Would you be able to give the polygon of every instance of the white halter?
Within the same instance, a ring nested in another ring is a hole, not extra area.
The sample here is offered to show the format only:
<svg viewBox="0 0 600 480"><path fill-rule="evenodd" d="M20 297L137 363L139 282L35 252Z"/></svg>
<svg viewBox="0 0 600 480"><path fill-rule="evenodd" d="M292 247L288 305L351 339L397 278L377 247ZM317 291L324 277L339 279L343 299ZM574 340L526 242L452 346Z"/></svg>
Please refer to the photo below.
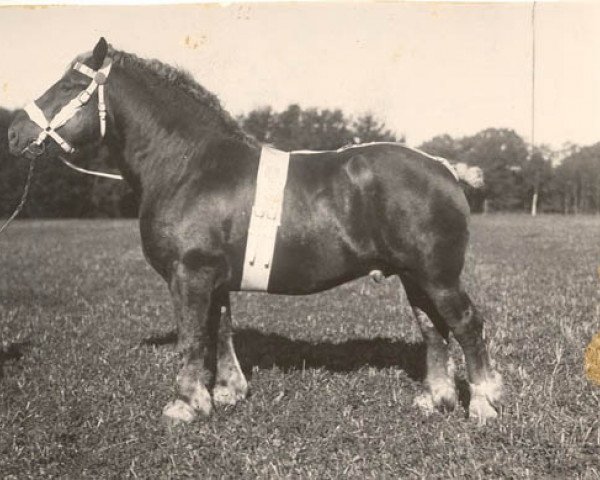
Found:
<svg viewBox="0 0 600 480"><path fill-rule="evenodd" d="M35 102L32 102L24 108L30 119L39 126L42 130L36 140L25 149L27 150L32 146L41 147L46 138L50 137L58 143L65 152L72 154L75 150L56 130L66 124L90 99L94 92L98 89L98 109L100 121L100 126L101 136L104 137L106 130L106 107L104 91L104 85L106 82L112 66L110 59L106 59L101 69L96 71L85 65L77 61L72 68L92 79L88 87L62 108L51 120L47 120L45 115Z"/></svg>

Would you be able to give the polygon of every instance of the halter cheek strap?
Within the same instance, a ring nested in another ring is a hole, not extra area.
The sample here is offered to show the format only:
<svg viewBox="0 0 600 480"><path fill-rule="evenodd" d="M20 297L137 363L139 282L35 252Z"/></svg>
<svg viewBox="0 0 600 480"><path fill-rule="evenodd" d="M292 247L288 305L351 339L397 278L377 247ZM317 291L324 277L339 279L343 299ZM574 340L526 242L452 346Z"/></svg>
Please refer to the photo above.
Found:
<svg viewBox="0 0 600 480"><path fill-rule="evenodd" d="M107 58L102 68L96 71L78 61L72 68L92 79L89 86L63 107L51 120L47 120L45 115L35 102L32 102L24 108L30 119L40 127L41 131L37 138L33 143L39 147L49 137L56 141L65 152L71 153L75 150L56 130L64 125L77 114L82 107L89 101L94 92L98 89L98 110L100 121L100 126L101 136L104 137L106 130L106 107L104 90L104 86L106 82L113 63Z"/></svg>

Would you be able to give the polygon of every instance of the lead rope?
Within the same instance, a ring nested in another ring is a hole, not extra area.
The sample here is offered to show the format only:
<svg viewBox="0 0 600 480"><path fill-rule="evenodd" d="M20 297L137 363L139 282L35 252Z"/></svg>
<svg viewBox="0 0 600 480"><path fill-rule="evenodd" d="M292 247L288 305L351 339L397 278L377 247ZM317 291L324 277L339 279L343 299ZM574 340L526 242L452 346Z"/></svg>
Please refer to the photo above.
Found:
<svg viewBox="0 0 600 480"><path fill-rule="evenodd" d="M15 210L8 219L4 222L0 228L0 234L2 234L9 225L19 214L23 208L26 201L33 176L35 161L38 158L34 156L30 163L28 174L21 199ZM59 156L60 160L69 167L81 173L97 176L103 178L107 178L117 180L123 180L122 176L116 174L112 174L84 169L73 164L61 156Z"/></svg>
<svg viewBox="0 0 600 480"><path fill-rule="evenodd" d="M0 235L8 226L18 215L21 211L24 206L29 190L33 176L34 167L35 163L35 156L30 162L29 170L27 178L21 199L18 205L12 214L3 224L0 228Z"/></svg>
<svg viewBox="0 0 600 480"><path fill-rule="evenodd" d="M75 150L55 131L69 121L89 100L94 92L98 89L98 111L100 119L101 136L104 137L106 130L106 107L104 91L104 85L110 72L112 64L111 60L105 60L104 64L97 72L79 62L72 67L76 70L92 79L90 85L75 98L66 104L51 120L47 120L43 112L34 101L25 106L24 110L32 121L40 127L41 131L38 137L28 148L35 144L40 148L47 137L52 137L66 153L71 153ZM29 171L21 199L15 210L0 228L0 235L9 225L19 214L25 205L32 179L36 156L30 160ZM73 164L59 155L60 160L69 167L81 173L117 180L123 180L123 176L84 169Z"/></svg>
<svg viewBox="0 0 600 480"><path fill-rule="evenodd" d="M124 180L121 175L108 173L97 171L85 169L77 166L67 160L61 155L59 155L59 159L67 166L72 169L80 173L86 174L94 176L116 180Z"/></svg>

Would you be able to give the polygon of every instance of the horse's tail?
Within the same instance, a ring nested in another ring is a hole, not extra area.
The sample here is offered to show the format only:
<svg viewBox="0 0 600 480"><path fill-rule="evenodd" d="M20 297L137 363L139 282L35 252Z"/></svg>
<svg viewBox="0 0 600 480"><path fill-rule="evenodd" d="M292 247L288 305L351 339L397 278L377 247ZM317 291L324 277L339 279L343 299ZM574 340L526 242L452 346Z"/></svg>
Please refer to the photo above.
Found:
<svg viewBox="0 0 600 480"><path fill-rule="evenodd" d="M442 162L445 166L451 170L459 182L461 182L475 189L480 189L484 187L484 178L483 171L480 167L474 166L470 166L463 162L453 163L442 157L435 157L438 161Z"/></svg>
<svg viewBox="0 0 600 480"><path fill-rule="evenodd" d="M483 171L480 167L474 166L470 166L465 163L459 162L454 165L454 168L459 178L459 180L465 183L471 187L475 189L479 189L483 188L485 184Z"/></svg>
<svg viewBox="0 0 600 480"><path fill-rule="evenodd" d="M482 169L479 167L473 167L469 166L465 163L460 162L458 163L451 162L446 158L438 156L432 156L432 158L441 163L455 176L456 180L469 186L475 189L481 189L484 185L484 178Z"/></svg>

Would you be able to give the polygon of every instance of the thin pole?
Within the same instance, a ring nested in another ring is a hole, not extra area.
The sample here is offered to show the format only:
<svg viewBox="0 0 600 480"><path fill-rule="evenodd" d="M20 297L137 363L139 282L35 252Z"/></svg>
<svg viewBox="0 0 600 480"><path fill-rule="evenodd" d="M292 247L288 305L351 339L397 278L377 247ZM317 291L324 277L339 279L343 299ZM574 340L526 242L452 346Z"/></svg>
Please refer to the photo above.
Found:
<svg viewBox="0 0 600 480"><path fill-rule="evenodd" d="M531 20L532 40L531 48L532 52L531 86L531 119L530 130L531 144L529 161L533 162L535 147L535 105L536 59L536 46L535 41L536 37L535 20L536 1L534 0L532 4ZM531 216L537 216L537 210L539 187L540 180L538 170L534 174L534 188L531 206Z"/></svg>

